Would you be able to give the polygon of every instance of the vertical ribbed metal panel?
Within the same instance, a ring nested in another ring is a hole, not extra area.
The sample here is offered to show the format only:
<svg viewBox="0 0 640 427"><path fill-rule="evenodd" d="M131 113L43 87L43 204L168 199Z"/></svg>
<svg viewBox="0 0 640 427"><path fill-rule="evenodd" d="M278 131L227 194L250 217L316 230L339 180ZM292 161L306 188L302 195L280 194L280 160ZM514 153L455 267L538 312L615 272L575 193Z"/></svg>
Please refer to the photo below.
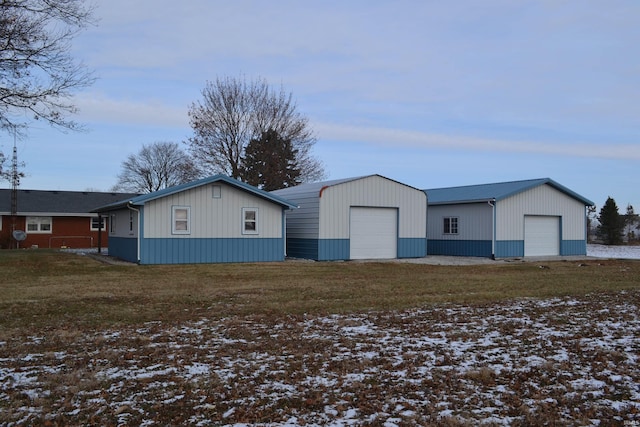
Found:
<svg viewBox="0 0 640 427"><path fill-rule="evenodd" d="M429 206L428 215L428 240L461 240L476 241L491 240L492 236L493 208L487 203L477 203ZM443 223L445 217L454 217L458 218L458 234L445 234Z"/></svg>
<svg viewBox="0 0 640 427"><path fill-rule="evenodd" d="M286 232L287 238L294 239L317 239L319 234L318 232L319 224L319 195L320 189L316 186L303 186L289 188L272 192L274 194L279 195L297 204L300 208L286 211Z"/></svg>
<svg viewBox="0 0 640 427"><path fill-rule="evenodd" d="M497 240L524 240L524 215L557 216L561 217L562 240L586 240L585 213L585 207L583 203L548 185L542 185L500 201L496 202L496 217L497 223L496 236Z"/></svg>
<svg viewBox="0 0 640 427"><path fill-rule="evenodd" d="M426 196L424 192L377 175L374 175L330 186L324 190L320 199L320 209L319 238L324 239L348 239L350 234L349 225L350 221L349 217L350 207L385 207L398 209L398 238L424 238L426 234L426 223L427 205Z"/></svg>
<svg viewBox="0 0 640 427"><path fill-rule="evenodd" d="M282 208L276 204L231 186L221 183L214 184L221 187L221 197L214 199L212 185L206 185L188 190L159 199L148 202L145 206L145 215L144 234L145 238L180 238L184 239L197 238L283 238L282 221ZM187 235L172 235L172 206L190 206L191 233ZM256 208L258 212L258 234L242 234L243 223L242 208Z"/></svg>
<svg viewBox="0 0 640 427"><path fill-rule="evenodd" d="M109 236L128 238L137 237L137 219L138 213L127 209L120 209L122 210L112 211L108 213L108 219L107 224ZM132 215L134 224L133 230L130 230L130 215ZM115 232L111 234L111 227L115 225ZM115 222L111 219L114 214L115 216Z"/></svg>

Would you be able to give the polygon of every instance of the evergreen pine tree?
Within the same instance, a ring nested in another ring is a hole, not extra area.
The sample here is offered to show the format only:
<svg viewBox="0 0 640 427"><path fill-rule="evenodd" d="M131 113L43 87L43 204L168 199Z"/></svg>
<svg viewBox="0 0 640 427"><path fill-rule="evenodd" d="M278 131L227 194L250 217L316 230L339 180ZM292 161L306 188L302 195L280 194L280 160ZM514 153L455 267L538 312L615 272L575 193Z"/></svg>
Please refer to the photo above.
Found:
<svg viewBox="0 0 640 427"><path fill-rule="evenodd" d="M608 245L617 245L622 243L622 237L625 225L624 218L619 213L615 200L609 197L600 211L599 220L600 224L598 228L598 236Z"/></svg>
<svg viewBox="0 0 640 427"><path fill-rule="evenodd" d="M296 185L300 183L301 172L296 162L296 152L290 140L281 138L275 130L271 129L262 133L261 137L252 139L247 146L242 160L241 179L250 184L267 191L271 191Z"/></svg>

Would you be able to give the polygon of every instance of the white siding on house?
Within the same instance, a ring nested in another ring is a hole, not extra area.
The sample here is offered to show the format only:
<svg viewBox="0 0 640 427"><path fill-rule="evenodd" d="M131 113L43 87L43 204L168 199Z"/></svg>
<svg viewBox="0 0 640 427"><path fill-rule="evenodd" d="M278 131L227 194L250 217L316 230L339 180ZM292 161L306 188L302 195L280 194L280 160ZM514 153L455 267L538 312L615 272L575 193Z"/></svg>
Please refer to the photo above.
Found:
<svg viewBox="0 0 640 427"><path fill-rule="evenodd" d="M279 238L283 237L282 222L282 208L270 201L251 194L224 183L218 182L212 185L205 185L147 202L144 207L144 238L253 238L257 237L266 238ZM172 206L190 206L191 234L181 235L172 234ZM243 208L256 208L258 212L258 234L243 234ZM220 197L214 197L213 186L221 187Z"/></svg>
<svg viewBox="0 0 640 427"><path fill-rule="evenodd" d="M437 205L429 206L428 211L428 239L439 240L492 240L492 232L493 208L487 203L470 203L468 204L446 205ZM446 217L458 217L458 234L443 234L443 219Z"/></svg>
<svg viewBox="0 0 640 427"><path fill-rule="evenodd" d="M586 218L585 207L583 203L546 184L531 189L500 201L496 205L496 215L497 223L496 240L524 240L524 215L555 216L561 216L563 220L561 226L563 240L584 240L586 236Z"/></svg>
<svg viewBox="0 0 640 427"><path fill-rule="evenodd" d="M426 195L421 191L376 175L374 175L324 188L320 201L319 239L349 239L350 207L388 207L399 208L399 221L398 238L426 238Z"/></svg>

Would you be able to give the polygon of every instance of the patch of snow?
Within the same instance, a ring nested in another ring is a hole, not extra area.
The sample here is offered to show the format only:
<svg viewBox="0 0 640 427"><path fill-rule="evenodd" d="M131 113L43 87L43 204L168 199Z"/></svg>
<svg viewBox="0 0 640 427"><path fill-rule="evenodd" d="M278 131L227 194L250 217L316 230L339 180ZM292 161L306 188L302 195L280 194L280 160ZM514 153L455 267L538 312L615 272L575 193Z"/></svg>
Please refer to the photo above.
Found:
<svg viewBox="0 0 640 427"><path fill-rule="evenodd" d="M640 246L636 245L637 246L620 245L612 246L596 244L587 244L587 256L599 258L631 259L640 259Z"/></svg>

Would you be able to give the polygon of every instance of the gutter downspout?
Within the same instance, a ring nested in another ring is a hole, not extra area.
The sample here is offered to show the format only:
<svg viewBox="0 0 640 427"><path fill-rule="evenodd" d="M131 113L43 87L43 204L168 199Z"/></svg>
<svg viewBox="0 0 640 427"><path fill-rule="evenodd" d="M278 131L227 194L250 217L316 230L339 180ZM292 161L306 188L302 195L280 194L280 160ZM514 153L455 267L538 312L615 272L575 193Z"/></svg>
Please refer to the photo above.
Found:
<svg viewBox="0 0 640 427"><path fill-rule="evenodd" d="M137 235L136 239L137 249L137 256L136 254L137 259L136 263L140 264L140 241L142 230L141 232L140 225L140 210L133 207L130 201L129 203L128 201L127 208L137 213Z"/></svg>
<svg viewBox="0 0 640 427"><path fill-rule="evenodd" d="M496 217L495 208L495 199L494 199L487 201L487 202L492 209L492 242L491 255L491 259L495 260L495 243L496 239L495 232Z"/></svg>

